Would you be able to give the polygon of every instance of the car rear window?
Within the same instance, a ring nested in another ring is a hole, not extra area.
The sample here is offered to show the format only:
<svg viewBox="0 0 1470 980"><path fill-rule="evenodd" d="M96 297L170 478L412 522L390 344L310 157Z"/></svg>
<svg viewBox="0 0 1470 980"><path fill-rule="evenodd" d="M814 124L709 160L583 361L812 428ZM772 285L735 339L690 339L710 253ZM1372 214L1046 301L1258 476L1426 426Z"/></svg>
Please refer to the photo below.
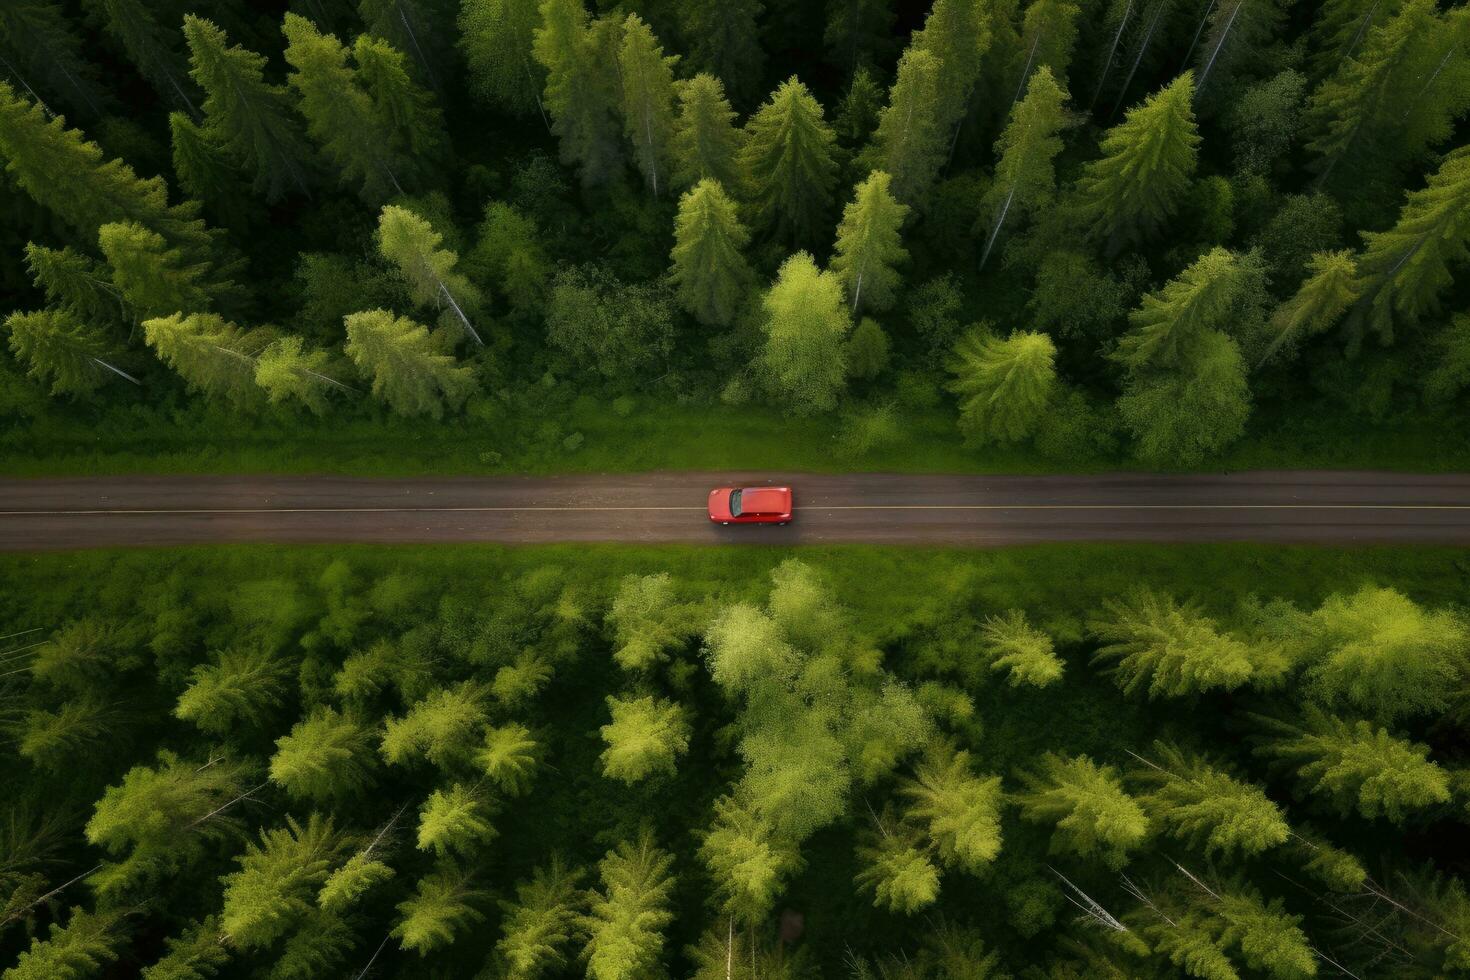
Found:
<svg viewBox="0 0 1470 980"><path fill-rule="evenodd" d="M741 506L742 490L736 489L731 492L729 503L729 507L732 517L736 517L741 516Z"/></svg>

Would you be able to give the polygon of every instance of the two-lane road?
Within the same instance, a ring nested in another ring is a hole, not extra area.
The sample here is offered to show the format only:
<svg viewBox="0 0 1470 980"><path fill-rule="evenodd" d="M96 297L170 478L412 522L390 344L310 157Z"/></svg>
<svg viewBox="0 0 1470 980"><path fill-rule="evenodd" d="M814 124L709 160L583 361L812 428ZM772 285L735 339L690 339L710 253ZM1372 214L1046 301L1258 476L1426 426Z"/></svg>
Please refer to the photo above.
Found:
<svg viewBox="0 0 1470 980"><path fill-rule="evenodd" d="M857 542L971 547L1049 541L1247 541L1340 544L1377 543L1470 544L1470 475L1423 475L1344 471L1266 471L1225 475L971 476L965 475L668 473L539 477L428 478L135 476L0 480L0 550L172 545L235 541L314 542L489 542L534 543L581 541L802 544ZM793 485L797 516L789 527L721 527L709 525L704 509L707 490L715 485L766 482Z"/></svg>

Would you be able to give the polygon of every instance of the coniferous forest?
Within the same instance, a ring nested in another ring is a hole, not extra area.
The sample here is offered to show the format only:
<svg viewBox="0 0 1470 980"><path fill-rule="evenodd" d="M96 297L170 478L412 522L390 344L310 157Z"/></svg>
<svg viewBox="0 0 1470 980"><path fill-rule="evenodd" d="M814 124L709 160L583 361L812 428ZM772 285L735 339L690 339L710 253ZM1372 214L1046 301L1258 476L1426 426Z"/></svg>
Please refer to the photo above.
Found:
<svg viewBox="0 0 1470 980"><path fill-rule="evenodd" d="M931 472L1347 466L1470 469L1470 7L1459 0L0 0L0 472L537 473L745 467ZM1247 545L1055 546L976 552L912 548L348 546L145 549L0 556L0 979L457 978L989 980L1470 977L1470 615L1464 554L1450 549L1297 549Z"/></svg>

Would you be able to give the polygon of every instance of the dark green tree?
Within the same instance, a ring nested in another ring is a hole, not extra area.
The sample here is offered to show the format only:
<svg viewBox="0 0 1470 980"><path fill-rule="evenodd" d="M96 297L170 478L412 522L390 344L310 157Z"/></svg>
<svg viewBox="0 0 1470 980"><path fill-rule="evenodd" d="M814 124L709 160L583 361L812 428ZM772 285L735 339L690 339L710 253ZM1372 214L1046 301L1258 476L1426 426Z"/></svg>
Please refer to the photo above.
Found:
<svg viewBox="0 0 1470 980"><path fill-rule="evenodd" d="M618 54L618 65L622 83L622 112L625 132L633 147L633 159L656 198L669 183L674 125L673 111L674 93L673 67L679 62L677 56L666 56L651 29L637 14L629 14L623 25L623 35Z"/></svg>
<svg viewBox="0 0 1470 980"><path fill-rule="evenodd" d="M603 50L605 41L614 38L609 29L590 24L582 0L541 0L541 25L535 29L533 50L536 60L546 70L545 107L552 117L552 131L558 138L562 163L578 167L584 187L600 186L613 180L623 168L619 136L622 126L617 112L622 101L616 51Z"/></svg>
<svg viewBox="0 0 1470 980"><path fill-rule="evenodd" d="M971 440L980 445L1023 441L1035 433L1056 391L1055 359L1056 346L1047 334L1017 331L1004 340L978 331L967 334L956 346L948 367L954 377L949 386L960 398L960 428Z"/></svg>
<svg viewBox="0 0 1470 980"><path fill-rule="evenodd" d="M749 240L749 234L740 222L736 206L716 180L705 178L682 196L676 221L671 277L681 306L702 323L712 326L729 326L734 320L754 281L754 275L742 253Z"/></svg>
<svg viewBox="0 0 1470 980"><path fill-rule="evenodd" d="M734 124L735 114L725 97L723 85L718 78L702 73L676 85L679 102L679 113L674 125L672 148L674 159L673 184L680 187L688 187L704 179L712 179L736 194L745 184L739 162L743 134Z"/></svg>
<svg viewBox="0 0 1470 980"><path fill-rule="evenodd" d="M460 48L468 67L471 90L476 96L518 116L528 116L538 112L549 126L540 97L545 84L544 69L536 62L532 51L535 32L541 21L538 0L461 0L458 23Z"/></svg>
<svg viewBox="0 0 1470 980"><path fill-rule="evenodd" d="M794 76L783 83L746 123L746 142L739 161L749 179L754 210L760 223L785 239L800 243L814 240L832 203L833 183L836 175L835 136L824 118L822 106Z"/></svg>
<svg viewBox="0 0 1470 980"><path fill-rule="evenodd" d="M765 59L758 22L763 11L763 0L690 0L677 7L683 23L685 36L689 39L691 60L704 71L722 81L733 97L743 106L753 104L759 95Z"/></svg>

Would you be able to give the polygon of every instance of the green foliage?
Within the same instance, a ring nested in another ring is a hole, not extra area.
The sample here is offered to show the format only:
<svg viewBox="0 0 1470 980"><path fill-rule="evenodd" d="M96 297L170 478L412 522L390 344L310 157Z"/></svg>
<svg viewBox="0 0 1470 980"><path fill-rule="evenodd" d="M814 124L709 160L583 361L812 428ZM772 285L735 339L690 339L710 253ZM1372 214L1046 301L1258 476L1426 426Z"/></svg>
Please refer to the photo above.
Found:
<svg viewBox="0 0 1470 980"><path fill-rule="evenodd" d="M621 128L617 113L623 97L617 71L617 52L609 47L621 43L621 22L608 21L605 25L590 25L582 0L542 0L540 8L541 24L534 29L533 56L546 73L544 107L551 115L553 132L558 138L562 163L578 167L583 185L590 188L610 182L622 169L618 135Z"/></svg>
<svg viewBox="0 0 1470 980"><path fill-rule="evenodd" d="M628 671L645 672L668 660L669 653L687 641L694 631L689 609L678 602L671 577L666 573L645 576L629 575L622 580L606 616L607 623L613 628L614 658L620 667Z"/></svg>
<svg viewBox="0 0 1470 980"><path fill-rule="evenodd" d="M457 271L458 255L453 251L441 248L442 237L423 217L404 207L389 204L380 213L376 242L383 257L396 266L407 282L414 301L421 307L448 308L443 317L458 325L475 344L484 344L468 316L480 303L480 291Z"/></svg>
<svg viewBox="0 0 1470 980"><path fill-rule="evenodd" d="M255 362L250 352L257 344L257 336L212 313L175 314L147 320L142 323L144 339L164 363L179 374L190 389L211 398L217 398L236 408L247 408L259 402L261 393L254 381Z"/></svg>
<svg viewBox="0 0 1470 980"><path fill-rule="evenodd" d="M690 56L694 63L723 82L742 104L751 104L758 97L765 57L760 41L760 31L757 22L763 7L761 0L689 0L676 8L684 24L684 33L690 44Z"/></svg>
<svg viewBox="0 0 1470 980"><path fill-rule="evenodd" d="M456 783L447 791L440 789L433 792L421 807L417 841L418 850L432 850L441 859L451 856L472 857L480 847L495 836L496 831L486 818L484 807L471 788Z"/></svg>
<svg viewBox="0 0 1470 980"><path fill-rule="evenodd" d="M849 378L869 380L880 375L888 365L890 357L890 341L880 324L872 318L862 317L849 337L845 346L845 356Z"/></svg>
<svg viewBox="0 0 1470 980"><path fill-rule="evenodd" d="M528 792L536 770L540 763L538 743L533 739L529 730L523 725L512 723L507 725L486 727L483 746L475 753L475 765L508 796L520 796Z"/></svg>
<svg viewBox="0 0 1470 980"><path fill-rule="evenodd" d="M667 292L658 286L625 284L603 266L588 266L562 270L556 277L546 312L547 338L553 346L608 378L630 378L667 358L673 348L673 313Z"/></svg>
<svg viewBox="0 0 1470 980"><path fill-rule="evenodd" d="M729 796L715 802L715 820L702 838L699 855L707 870L722 912L743 923L754 925L769 917L791 876L804 866L799 852L792 842L778 834L768 821L747 804Z"/></svg>
<svg viewBox="0 0 1470 980"><path fill-rule="evenodd" d="M587 912L582 918L582 928L588 938L583 952L590 980L633 980L655 971L664 946L663 929L674 919L668 908L675 882L669 872L673 856L658 848L651 834L646 832L635 841L623 841L598 863L601 888L590 893Z"/></svg>
<svg viewBox="0 0 1470 980"><path fill-rule="evenodd" d="M799 413L832 410L846 380L844 340L852 321L843 297L841 281L835 272L819 270L809 253L800 251L783 262L776 280L763 297L766 337L760 360L768 384L781 400Z"/></svg>
<svg viewBox="0 0 1470 980"><path fill-rule="evenodd" d="M746 140L739 159L741 168L748 178L754 212L759 223L784 239L798 244L814 242L833 202L833 184L836 176L835 135L825 120L823 109L804 84L793 77L782 83L746 123Z"/></svg>
<svg viewBox="0 0 1470 980"><path fill-rule="evenodd" d="M116 719L105 706L90 700L71 700L54 711L32 710L27 712L20 727L18 753L38 766L59 773L66 771L67 763L75 760L90 749L96 749L114 727Z"/></svg>
<svg viewBox="0 0 1470 980"><path fill-rule="evenodd" d="M268 946L313 912L316 893L342 855L346 840L334 829L332 819L313 813L304 827L287 815L285 827L260 832L260 843L248 843L245 853L235 858L241 869L222 877L224 888L220 925L221 933L232 945L247 951Z"/></svg>
<svg viewBox="0 0 1470 980"><path fill-rule="evenodd" d="M900 784L899 793L908 801L903 820L922 827L944 865L980 875L996 860L1002 845L1001 816L1002 794L999 776L979 777L972 772L969 752L945 743L934 743L915 769L913 777Z"/></svg>
<svg viewBox="0 0 1470 980"><path fill-rule="evenodd" d="M427 328L405 317L396 317L383 309L350 314L345 320L347 337L346 354L372 383L372 392L398 414L441 417L445 407L458 408L476 387L470 367L458 365L453 356L438 352Z"/></svg>
<svg viewBox="0 0 1470 980"><path fill-rule="evenodd" d="M303 720L294 725L289 734L276 739L276 753L270 760L269 771L271 780L282 787L294 798L316 801L325 801L357 794L371 782L375 765L370 730L354 718L340 714L332 707L317 707Z"/></svg>
<svg viewBox="0 0 1470 980"><path fill-rule="evenodd" d="M29 949L20 953L16 963L3 974L4 980L83 980L99 975L107 965L119 958L117 948L124 938L119 934L122 916L121 910L91 913L79 907L74 907L65 926L52 922L48 939L33 938Z"/></svg>
<svg viewBox="0 0 1470 980"><path fill-rule="evenodd" d="M308 350L300 337L281 337L270 344L256 357L255 380L272 404L298 402L316 416L324 415L328 407L328 391L347 387L324 372L332 370L330 354L322 350Z"/></svg>
<svg viewBox="0 0 1470 980"><path fill-rule="evenodd" d="M518 116L531 116L542 110L541 93L545 83L543 70L531 55L534 33L540 21L538 0L461 0L458 21L459 33L458 44L465 57L471 90L476 96Z"/></svg>
<svg viewBox="0 0 1470 980"><path fill-rule="evenodd" d="M860 889L873 892L875 906L896 913L911 915L933 904L939 896L939 872L914 836L888 829L881 819L875 821L876 830L869 833L868 841L859 848L858 855L863 865L855 879Z"/></svg>
<svg viewBox="0 0 1470 980"><path fill-rule="evenodd" d="M687 751L690 733L684 710L676 704L646 696L632 699L608 697L607 704L612 716L610 723L599 728L606 747L600 757L603 775L632 785L655 774L672 774L675 770L675 759Z"/></svg>
<svg viewBox="0 0 1470 980"><path fill-rule="evenodd" d="M339 913L347 910L359 902L366 893L393 877L395 873L392 868L371 856L372 852L370 848L358 852L328 875L317 895L317 903L320 909L328 913Z"/></svg>
<svg viewBox="0 0 1470 980"><path fill-rule="evenodd" d="M1284 346L1293 345L1308 337L1327 331L1357 299L1360 287L1357 278L1357 265L1352 253L1345 251L1314 254L1307 265L1308 277L1294 296L1281 305L1273 316L1271 323L1276 335L1267 353L1267 358Z"/></svg>
<svg viewBox="0 0 1470 980"><path fill-rule="evenodd" d="M1158 291L1145 295L1139 308L1128 315L1133 329L1120 340L1114 358L1135 373L1151 367L1176 368L1186 361L1204 333L1223 327L1247 283L1245 270L1238 255L1217 247L1203 256Z"/></svg>
<svg viewBox="0 0 1470 980"><path fill-rule="evenodd" d="M674 162L673 183L679 187L688 187L706 179L714 181L722 187L737 190L744 185L739 161L743 138L734 123L736 116L728 101L720 78L701 73L676 85L679 108L672 139Z"/></svg>
<svg viewBox="0 0 1470 980"><path fill-rule="evenodd" d="M634 161L656 198L669 183L670 160L672 155L674 83L672 71L678 60L677 56L666 56L650 28L635 12L624 21L622 42L618 54L618 67L622 82L622 103L625 132L633 146Z"/></svg>
<svg viewBox="0 0 1470 980"><path fill-rule="evenodd" d="M1201 331L1179 366L1175 370L1147 371L1130 377L1117 404L1120 416L1137 441L1136 453L1143 462L1179 466L1196 465L1241 437L1250 411L1250 393L1245 376L1245 363L1236 340L1213 330Z"/></svg>
<svg viewBox="0 0 1470 980"><path fill-rule="evenodd" d="M282 702L286 681L286 665L269 648L259 646L224 650L217 653L214 663L197 665L192 671L190 685L180 696L173 712L176 717L192 723L205 732L222 734L242 726L260 726Z"/></svg>
<svg viewBox="0 0 1470 980"><path fill-rule="evenodd" d="M1022 773L1020 778L1025 790L1014 797L1024 819L1030 822L1055 825L1050 847L1052 853L1072 853L1084 858L1097 858L1111 868L1120 868L1128 859L1128 854L1144 843L1149 831L1147 815L1137 801L1126 793L1113 767L1097 764L1086 756L1066 757L1049 752L1044 754L1035 770Z"/></svg>
<svg viewBox="0 0 1470 980"><path fill-rule="evenodd" d="M939 68L935 89L937 102L936 113L940 129L947 132L959 125L967 112L983 59L990 47L993 29L998 26L989 19L985 5L974 0L935 0L922 29L913 35L910 48L928 53L937 61Z"/></svg>
<svg viewBox="0 0 1470 980"><path fill-rule="evenodd" d="M960 425L967 438L977 445L1023 441L1035 433L1056 388L1055 363L1056 346L1046 334L1017 331L1003 340L977 330L960 339L949 362L949 369L955 377L948 387L960 396Z"/></svg>
<svg viewBox="0 0 1470 980"><path fill-rule="evenodd" d="M1064 665L1055 652L1052 640L1046 633L1030 625L1023 611L1010 609L1004 614L988 617L981 632L985 654L991 659L990 668L996 671L1005 670L1009 672L1009 682L1012 687L1026 685L1043 688L1061 679L1064 671Z"/></svg>
<svg viewBox="0 0 1470 980"><path fill-rule="evenodd" d="M1063 106L1067 96L1065 89L1054 80L1051 69L1043 62L1029 80L1025 97L1017 102L995 148L998 161L995 181L986 197L985 208L992 214L991 229L981 261L983 267L1002 228L1008 219L1027 215L1049 206L1055 192L1054 158L1063 146L1058 134L1066 123ZM1074 14L1077 8L1069 3L1053 4L1046 0L1039 0L1027 11L1028 22L1032 11L1054 6L1070 7Z"/></svg>
<svg viewBox="0 0 1470 980"><path fill-rule="evenodd" d="M191 924L179 936L172 936L165 940L169 951L152 965L142 971L143 980L212 980L229 961L230 951L221 941L218 917L212 915L199 922Z"/></svg>
<svg viewBox="0 0 1470 980"><path fill-rule="evenodd" d="M1169 835L1205 852L1208 857L1243 855L1249 857L1286 843L1292 832L1280 808L1258 786L1241 781L1202 758L1189 755L1169 743L1155 741L1153 759L1136 775L1151 789L1142 799L1145 808Z"/></svg>
<svg viewBox="0 0 1470 980"><path fill-rule="evenodd" d="M915 205L921 203L945 161L948 131L939 115L939 85L942 66L933 53L911 46L899 60L896 79L890 91L888 104L881 113L872 143L861 161L868 168L892 177L894 194L899 200Z"/></svg>
<svg viewBox="0 0 1470 980"><path fill-rule="evenodd" d="M441 769L467 760L487 720L484 691L472 682L464 682L454 687L437 690L414 704L402 718L391 716L387 721L379 751L390 765L410 764L422 758Z"/></svg>
<svg viewBox="0 0 1470 980"><path fill-rule="evenodd" d="M47 384L52 394L88 395L107 381L117 369L110 367L106 360L114 354L114 346L96 327L63 310L45 310L31 313L12 312L3 323L10 335L9 344L11 351L27 366L27 374Z"/></svg>
<svg viewBox="0 0 1470 980"><path fill-rule="evenodd" d="M401 917L390 935L399 939L401 949L417 951L423 957L454 941L457 933L485 919L476 906L486 897L484 892L471 886L470 876L451 863L442 863L416 883L416 893L398 904L397 909Z"/></svg>
<svg viewBox="0 0 1470 980"><path fill-rule="evenodd" d="M907 206L899 203L889 191L890 175L880 170L875 170L855 188L853 201L846 207L838 229L831 269L841 280L851 298L854 315L861 309L881 311L892 307L900 277L895 267L907 261L908 255L901 242L900 229L909 211Z"/></svg>
<svg viewBox="0 0 1470 980"><path fill-rule="evenodd" d="M548 865L537 868L530 880L518 882L515 889L516 902L502 901L502 935L496 945L496 952L506 965L506 976L512 980L532 980L564 967L567 961L564 950L573 937L583 897L577 887L583 872L579 869L568 869L554 856Z"/></svg>
<svg viewBox="0 0 1470 980"><path fill-rule="evenodd" d="M675 243L671 256L673 266L670 276L681 306L702 323L711 326L727 327L733 323L755 278L742 253L750 237L739 219L735 205L717 181L705 177L681 197L675 227Z"/></svg>
<svg viewBox="0 0 1470 980"><path fill-rule="evenodd" d="M95 117L101 115L106 105L106 96L99 86L96 68L83 55L84 43L72 28L62 5L46 0L17 0L0 11L0 46L6 54L6 74L20 79L29 91L32 83L42 90L42 96L33 96L39 101L43 97L60 99L79 114Z"/></svg>

